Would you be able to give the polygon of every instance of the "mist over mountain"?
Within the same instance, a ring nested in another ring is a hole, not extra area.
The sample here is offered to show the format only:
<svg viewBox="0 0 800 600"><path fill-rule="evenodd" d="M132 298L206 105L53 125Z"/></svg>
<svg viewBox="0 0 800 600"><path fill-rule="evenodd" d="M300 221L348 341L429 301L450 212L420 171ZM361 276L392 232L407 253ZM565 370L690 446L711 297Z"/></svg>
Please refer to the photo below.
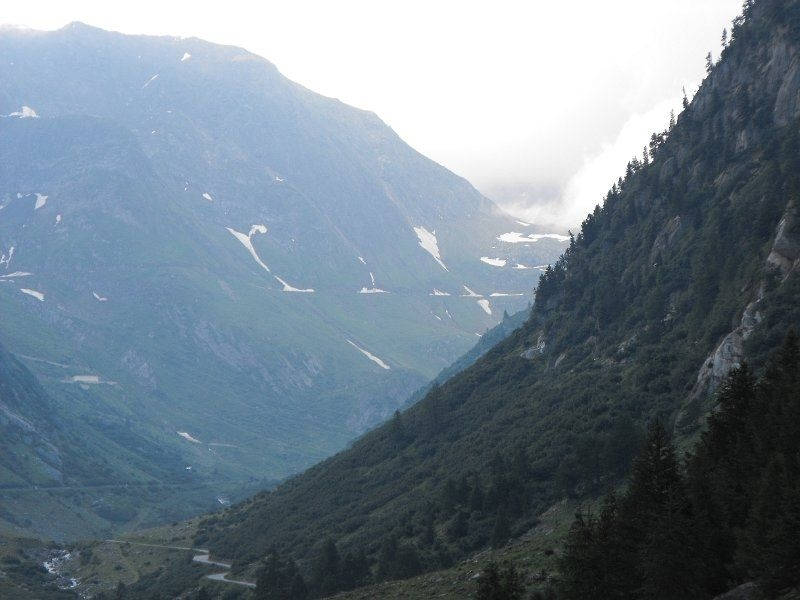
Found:
<svg viewBox="0 0 800 600"><path fill-rule="evenodd" d="M800 0L747 0L693 97L627 163L600 203L570 233L550 227L579 205L549 186L505 185L495 193L537 203L547 222L511 218L464 180L411 149L376 116L314 93L282 77L273 65L243 50L190 39L124 36L76 23L56 32L0 31L0 173L0 484L0 594L26 598L314 600L418 599L533 600L792 600L800 594L800 172Z"/></svg>
<svg viewBox="0 0 800 600"><path fill-rule="evenodd" d="M260 587L266 595L299 572L307 583L307 592L292 597L325 597L337 590L375 585L349 597L389 596L426 597L439 595L454 578L480 576L469 568L493 548L526 572L525 588L557 581L552 516L570 502L592 502L606 491L623 485L648 423L659 421L680 446L689 447L701 433L727 374L745 361L760 371L791 329L799 326L800 245L797 210L800 139L800 30L798 3L765 1L747 9L719 63L709 65L709 73L697 95L667 130L653 133L645 158L632 160L601 206L588 215L564 254L541 278L529 320L471 365L430 390L424 398L342 452L272 490L199 523L195 543L210 546L213 554L231 559L239 576L261 574ZM651 537L639 537L645 580L624 598L683 597L646 591L659 587L647 574L672 573L666 581L681 581L680 572L646 561L655 551ZM731 571L730 580L697 580L689 597L706 598L751 578L757 582L768 574L763 566ZM674 525L668 502L638 532ZM791 521L795 485L772 511ZM781 437L796 454L796 424L786 424ZM774 408L777 414L794 414L793 403ZM796 375L796 357L787 362L789 380ZM780 542L789 554L797 551L797 544ZM408 579L438 568L443 573ZM168 574L148 583L169 582ZM786 472L797 473L794 458ZM386 580L409 580L391 587ZM779 401L791 403L791 392Z"/></svg>
<svg viewBox="0 0 800 600"><path fill-rule="evenodd" d="M127 36L75 23L55 32L6 29L0 33L0 137L0 301L3 307L0 340L41 382L60 414L73 419L81 437L103 440L109 464L95 484L192 482L219 484L208 502L232 488L284 477L324 457L391 414L417 388L468 349L508 311L527 307L540 273L565 247L565 237L530 237L531 225L515 221L463 180L413 150L373 114L318 95L284 78L272 64L239 48L214 45L198 39ZM144 445L154 445L175 458L165 476L162 457L131 474L124 458ZM54 473L51 484L87 483Z"/></svg>

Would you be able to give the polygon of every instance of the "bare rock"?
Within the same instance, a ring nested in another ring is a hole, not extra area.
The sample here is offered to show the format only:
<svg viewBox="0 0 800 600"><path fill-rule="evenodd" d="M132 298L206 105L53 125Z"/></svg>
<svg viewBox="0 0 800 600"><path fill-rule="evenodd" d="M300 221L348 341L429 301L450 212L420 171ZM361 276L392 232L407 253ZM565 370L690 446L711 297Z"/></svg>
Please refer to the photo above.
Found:
<svg viewBox="0 0 800 600"><path fill-rule="evenodd" d="M668 250L672 247L681 230L681 220L680 216L675 216L669 220L655 238L650 255L650 264L654 264L663 258Z"/></svg>
<svg viewBox="0 0 800 600"><path fill-rule="evenodd" d="M752 582L748 582L712 599L715 600L765 600L766 597L756 583Z"/></svg>
<svg viewBox="0 0 800 600"><path fill-rule="evenodd" d="M769 265L780 270L782 276L785 278L794 267L800 257L800 237L792 232L793 226L796 219L796 215L794 210L790 209L783 217L778 226L773 246L767 260Z"/></svg>

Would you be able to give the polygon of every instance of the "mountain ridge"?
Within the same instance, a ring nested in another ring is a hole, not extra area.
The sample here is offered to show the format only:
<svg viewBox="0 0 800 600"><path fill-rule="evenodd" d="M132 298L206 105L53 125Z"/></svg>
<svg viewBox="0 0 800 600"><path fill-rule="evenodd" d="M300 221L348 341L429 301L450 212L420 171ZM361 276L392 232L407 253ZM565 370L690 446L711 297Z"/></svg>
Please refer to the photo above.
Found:
<svg viewBox="0 0 800 600"><path fill-rule="evenodd" d="M274 65L242 49L190 39L122 35L75 23L55 32L0 32L0 116L0 212L0 303L7 317L0 325L0 340L34 372L62 416L74 418L82 435L107 447L109 483L129 482L126 457L142 443L175 455L174 477L220 483L205 506L258 482L279 480L327 456L392 414L414 391L469 348L504 312L524 308L541 270L512 268L547 264L564 245L554 238L514 244L496 239L516 225L464 180L412 149L374 114L318 95L283 77ZM149 464L135 482L167 483L158 464ZM479 258L501 256L504 266L491 266Z"/></svg>
<svg viewBox="0 0 800 600"><path fill-rule="evenodd" d="M299 569L312 578L333 539L342 554L364 551L369 569L364 576L373 581L408 577L531 530L539 514L563 497L587 498L619 482L627 471L644 423L659 419L674 427L683 411L677 431L683 444L698 435L712 392L706 388L695 406L685 407L700 370L728 334L738 326L755 290L765 281L760 320L743 344L743 355L758 368L788 329L799 324L797 264L778 274L768 259L775 245L795 248L800 237L799 224L789 221L797 195L800 103L788 104L782 99L800 97L800 81L779 64L800 64L796 2L778 2L789 10L772 12L772 2L763 1L750 18L737 24L733 40L693 100L667 131L654 133L643 159L635 158L598 208L589 215L563 255L541 278L530 320L471 365L385 425L361 438L352 447L285 483L201 524L197 539L250 572L270 553L296 561ZM784 62L771 62L778 52Z"/></svg>

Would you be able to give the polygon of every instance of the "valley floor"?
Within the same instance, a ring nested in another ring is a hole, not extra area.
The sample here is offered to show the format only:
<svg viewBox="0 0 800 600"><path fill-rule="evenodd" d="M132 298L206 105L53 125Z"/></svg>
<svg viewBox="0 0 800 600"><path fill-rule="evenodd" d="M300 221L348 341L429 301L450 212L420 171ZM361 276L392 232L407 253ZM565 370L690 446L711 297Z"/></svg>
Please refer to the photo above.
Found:
<svg viewBox="0 0 800 600"><path fill-rule="evenodd" d="M120 584L130 586L163 570L178 568L186 573L186 577L194 580L196 588L205 588L212 597L251 597L248 588L254 588L253 573L229 573L230 564L220 557L210 557L205 549L194 547L193 542L198 520L190 521L151 529L117 539L77 544L72 548L71 559L60 565L60 576L77 579L77 591L83 598L91 598L103 593L114 593ZM479 552L449 569L429 573L405 580L387 582L337 594L334 598L341 600L394 599L425 599L430 598L461 599L473 596L479 574L489 563L511 561L520 573L529 591L545 589L554 571L559 549L572 521L577 505L564 499L542 514L537 526L520 538L499 549Z"/></svg>

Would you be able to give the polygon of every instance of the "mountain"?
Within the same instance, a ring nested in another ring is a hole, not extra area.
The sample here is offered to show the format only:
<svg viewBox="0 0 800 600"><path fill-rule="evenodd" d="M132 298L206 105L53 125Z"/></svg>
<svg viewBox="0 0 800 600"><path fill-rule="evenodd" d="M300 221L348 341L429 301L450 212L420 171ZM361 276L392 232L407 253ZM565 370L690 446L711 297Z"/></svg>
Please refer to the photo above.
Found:
<svg viewBox="0 0 800 600"><path fill-rule="evenodd" d="M667 131L654 134L645 157L631 161L626 173L585 221L560 260L541 277L530 319L471 366L431 390L422 400L340 453L277 487L203 521L195 542L234 562L234 574L253 577L265 563L261 578L302 572L313 597L379 580L403 578L434 569L535 530L540 515L566 498L589 501L623 481L649 421L661 420L684 448L699 436L720 381L745 358L757 370L790 329L800 324L800 222L797 211L800 175L800 2L764 0L746 7L719 62L712 65L699 91Z"/></svg>
<svg viewBox="0 0 800 600"><path fill-rule="evenodd" d="M32 374L0 346L0 426L2 430L3 451L0 457L3 479L12 484L49 482L62 479L63 458L62 453L52 441L62 432L52 417L53 403L45 394Z"/></svg>
<svg viewBox="0 0 800 600"><path fill-rule="evenodd" d="M118 415L111 409L97 406L92 423L105 435L88 435L82 416L65 411L47 393L32 372L9 352L0 346L0 472L3 484L0 488L0 536L5 544L12 537L40 531L55 539L74 538L91 532L99 535L124 526L137 527L160 521L172 521L197 512L213 510L218 494L218 484L201 480L185 470L183 457L176 451L148 439L137 426L124 427L114 422ZM255 489L251 486L231 486L229 493L236 499ZM114 484L115 477L125 482Z"/></svg>
<svg viewBox="0 0 800 600"><path fill-rule="evenodd" d="M413 150L375 115L316 94L286 79L268 61L240 49L192 39L120 35L76 23L54 32L0 29L0 268L0 340L33 373L52 402L53 417L69 421L76 437L103 449L104 469L64 478L38 473L51 485L182 485L186 480L210 486L205 502L225 501L227 493L283 478L325 457L388 416L416 389L470 348L507 310L514 312L527 306L540 273L566 246L567 238L511 219L461 178ZM33 473L4 473L0 487L33 480ZM126 523L142 517L125 501Z"/></svg>

